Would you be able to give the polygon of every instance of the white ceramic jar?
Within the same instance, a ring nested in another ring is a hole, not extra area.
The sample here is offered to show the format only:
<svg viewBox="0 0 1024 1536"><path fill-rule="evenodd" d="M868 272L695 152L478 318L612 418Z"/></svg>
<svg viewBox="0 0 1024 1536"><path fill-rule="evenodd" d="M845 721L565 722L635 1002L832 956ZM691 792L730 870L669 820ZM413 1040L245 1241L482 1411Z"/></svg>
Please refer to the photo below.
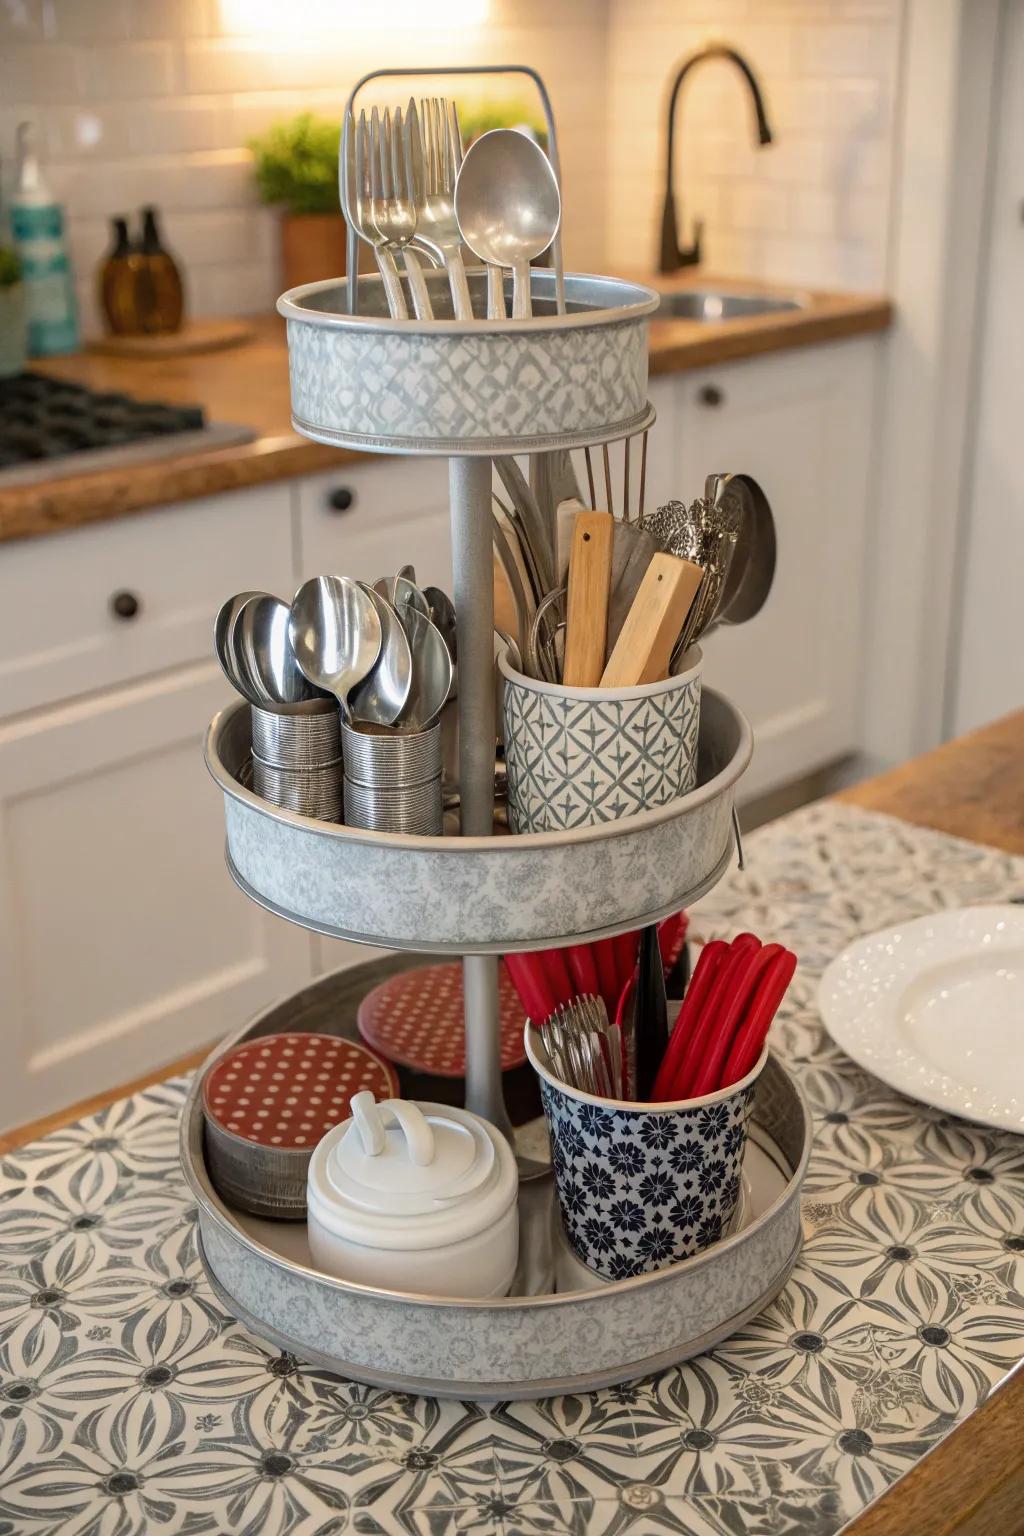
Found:
<svg viewBox="0 0 1024 1536"><path fill-rule="evenodd" d="M308 1234L314 1264L326 1274L375 1288L431 1296L479 1298L507 1295L518 1259L518 1173L512 1149L502 1134L478 1116L454 1107L395 1099L376 1103L371 1092L360 1092L351 1099L352 1118L331 1129L314 1150L308 1173Z"/></svg>

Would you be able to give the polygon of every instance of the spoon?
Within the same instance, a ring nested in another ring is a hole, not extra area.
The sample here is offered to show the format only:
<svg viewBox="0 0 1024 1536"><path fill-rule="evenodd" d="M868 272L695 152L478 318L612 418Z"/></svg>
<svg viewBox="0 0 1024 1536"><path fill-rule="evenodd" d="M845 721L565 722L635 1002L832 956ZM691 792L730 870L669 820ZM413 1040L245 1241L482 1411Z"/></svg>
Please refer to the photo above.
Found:
<svg viewBox="0 0 1024 1536"><path fill-rule="evenodd" d="M373 590L390 604L401 617L402 610L407 604L421 612L426 617L430 617L426 598L414 581L402 573L412 567L405 567L396 576L378 578L373 584Z"/></svg>
<svg viewBox="0 0 1024 1536"><path fill-rule="evenodd" d="M344 713L349 714L348 694L374 669L380 654L383 639L381 622L373 601L356 581L345 577L319 576L301 585L292 604L289 636L298 665L310 682L336 696Z"/></svg>
<svg viewBox="0 0 1024 1536"><path fill-rule="evenodd" d="M760 484L748 474L736 474L729 477L730 485L737 488L744 509L736 546L721 596L716 617L718 622L731 625L744 623L756 616L764 605L771 590L775 572L777 551L775 525L771 507Z"/></svg>
<svg viewBox="0 0 1024 1536"><path fill-rule="evenodd" d="M309 681L299 668L289 638L290 608L281 599L266 593L252 595L238 611L231 634L235 663L259 707L279 713L308 713L322 707L326 695Z"/></svg>
<svg viewBox="0 0 1024 1536"><path fill-rule="evenodd" d="M440 631L448 647L453 663L457 662L456 610L452 601L446 592L435 586L428 586L422 590L428 605L428 616Z"/></svg>
<svg viewBox="0 0 1024 1536"><path fill-rule="evenodd" d="M250 702L259 705L260 701L253 698L248 680L244 675L235 651L234 628L240 612L249 601L262 595L254 591L246 591L235 595L224 602L216 615L214 627L214 644L217 657L225 676L234 689Z"/></svg>
<svg viewBox="0 0 1024 1536"><path fill-rule="evenodd" d="M390 604L366 583L360 582L360 586L372 602L381 625L382 641L378 661L366 678L353 689L350 698L350 709L353 719L386 727L395 723L407 702L412 684L412 654L406 634L397 614Z"/></svg>
<svg viewBox="0 0 1024 1536"><path fill-rule="evenodd" d="M515 129L494 129L479 137L466 153L455 186L455 210L463 240L480 260L490 266L511 267L513 274L513 320L531 317L530 262L546 250L558 232L562 213L557 179L548 157L535 141Z"/></svg>
<svg viewBox="0 0 1024 1536"><path fill-rule="evenodd" d="M415 608L407 607L402 617L412 652L412 687L400 720L401 725L423 730L434 721L446 702L452 685L453 669L452 659L441 633L432 622Z"/></svg>

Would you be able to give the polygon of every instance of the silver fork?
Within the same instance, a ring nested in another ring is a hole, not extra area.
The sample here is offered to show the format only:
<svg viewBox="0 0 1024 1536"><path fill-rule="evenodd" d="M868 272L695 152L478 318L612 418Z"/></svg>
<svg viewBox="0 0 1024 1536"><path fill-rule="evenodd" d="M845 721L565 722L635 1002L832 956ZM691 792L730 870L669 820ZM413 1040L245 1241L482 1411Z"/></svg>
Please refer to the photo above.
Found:
<svg viewBox="0 0 1024 1536"><path fill-rule="evenodd" d="M384 110L379 139L380 183L380 198L373 201L373 222L390 247L401 249L416 317L422 319L433 319L433 313L422 267L413 247L416 235L417 217L413 168L407 150L401 108L396 108L393 121L389 109ZM378 114L375 108L372 123Z"/></svg>
<svg viewBox="0 0 1024 1536"><path fill-rule="evenodd" d="M374 106L371 113L370 126L370 222L378 237L377 258L387 289L389 280L385 267L393 274L396 295L402 307L398 310L394 309L392 292L387 293L389 305L395 317L407 318L408 312L393 252L404 248L415 233L416 212L397 196L394 183L390 113L385 109L383 123L378 108ZM387 260L381 264L382 253Z"/></svg>
<svg viewBox="0 0 1024 1536"><path fill-rule="evenodd" d="M462 152L457 122L447 102L432 98L421 101L419 112L424 166L424 193L417 209L418 237L428 249L433 249L444 263L449 279L455 318L471 321L474 317L461 251L461 238L454 208L455 177Z"/></svg>
<svg viewBox="0 0 1024 1536"><path fill-rule="evenodd" d="M569 1086L601 1097L623 1099L621 1038L618 1028L609 1022L605 1005L601 999L588 994L579 996L559 1007L540 1027L540 1034L553 1069L558 1077Z"/></svg>
<svg viewBox="0 0 1024 1536"><path fill-rule="evenodd" d="M390 315L394 318L408 318L408 311L393 252L382 237L374 222L372 209L375 179L379 183L379 159L371 139L371 124L367 122L365 111L361 111L358 122L350 118L349 151L345 168L349 184L349 206L356 232L373 250L382 279ZM374 108L373 118L379 117Z"/></svg>

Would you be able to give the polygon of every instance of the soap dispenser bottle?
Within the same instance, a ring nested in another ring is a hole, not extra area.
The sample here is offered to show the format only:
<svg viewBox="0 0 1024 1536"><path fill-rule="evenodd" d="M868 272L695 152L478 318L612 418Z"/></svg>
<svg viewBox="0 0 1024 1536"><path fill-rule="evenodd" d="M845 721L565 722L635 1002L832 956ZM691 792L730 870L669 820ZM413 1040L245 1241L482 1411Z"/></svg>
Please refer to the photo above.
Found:
<svg viewBox="0 0 1024 1536"><path fill-rule="evenodd" d="M11 234L22 265L28 311L28 351L35 356L53 355L77 350L79 335L73 276L68 252L63 208L56 202L43 177L35 145L33 125L27 121L17 125L15 186L10 203Z"/></svg>

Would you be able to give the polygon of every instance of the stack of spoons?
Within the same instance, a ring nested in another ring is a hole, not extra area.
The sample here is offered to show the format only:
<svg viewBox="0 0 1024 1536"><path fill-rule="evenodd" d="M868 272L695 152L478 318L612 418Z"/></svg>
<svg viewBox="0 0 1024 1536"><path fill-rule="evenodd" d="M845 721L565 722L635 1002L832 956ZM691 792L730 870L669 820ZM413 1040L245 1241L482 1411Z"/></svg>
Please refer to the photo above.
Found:
<svg viewBox="0 0 1024 1536"><path fill-rule="evenodd" d="M441 832L441 755L439 715L455 684L455 613L449 596L436 587L419 588L411 566L370 584L342 576L320 575L302 584L290 605L266 593L240 593L223 604L215 624L215 646L226 677L252 707L253 789L272 802L309 815L372 829L433 835Z"/></svg>

